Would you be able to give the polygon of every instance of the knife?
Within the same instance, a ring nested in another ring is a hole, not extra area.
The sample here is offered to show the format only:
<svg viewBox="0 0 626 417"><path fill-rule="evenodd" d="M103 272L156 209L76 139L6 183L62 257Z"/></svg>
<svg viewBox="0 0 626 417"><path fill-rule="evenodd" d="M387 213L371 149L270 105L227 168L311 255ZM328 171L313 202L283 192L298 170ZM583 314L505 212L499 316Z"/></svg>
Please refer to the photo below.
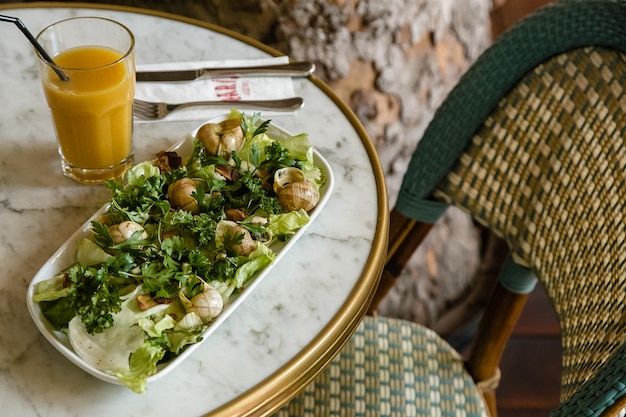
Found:
<svg viewBox="0 0 626 417"><path fill-rule="evenodd" d="M187 81L194 80L201 77L213 78L222 77L229 77L242 75L257 76L275 76L298 77L305 77L313 73L315 69L314 63L302 61L283 64L246 67L222 68L208 68L185 70L143 71L136 73L136 81L140 82L145 81Z"/></svg>

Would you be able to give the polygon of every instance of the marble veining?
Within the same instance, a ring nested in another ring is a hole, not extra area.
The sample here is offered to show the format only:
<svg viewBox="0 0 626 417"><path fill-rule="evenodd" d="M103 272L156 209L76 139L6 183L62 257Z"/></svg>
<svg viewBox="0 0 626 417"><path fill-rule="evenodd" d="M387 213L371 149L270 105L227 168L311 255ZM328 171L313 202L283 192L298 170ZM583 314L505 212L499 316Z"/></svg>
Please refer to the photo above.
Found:
<svg viewBox="0 0 626 417"><path fill-rule="evenodd" d="M352 125L341 115L337 106L308 80L294 80L294 89L307 100L305 108L294 114L272 117L275 123L292 132L308 132L313 143L330 163L335 175L335 190L326 207L286 257L281 260L229 318L177 369L150 385L146 394L138 395L123 387L102 382L79 369L57 352L39 333L28 314L25 303L26 288L37 271L63 242L106 201L109 192L103 187L87 187L79 185L61 175L52 125L37 76L34 52L17 28L5 24L0 37L0 94L3 104L0 120L0 296L0 401L3 416L134 416L157 415L196 416L207 412L229 401L272 374L310 342L347 300L348 295L360 276L370 254L378 219L376 181L366 152ZM58 8L38 9L23 8L3 11L23 20L35 34L51 22L75 15L99 15L115 19L127 25L136 35L136 58L138 63L266 57L265 53L241 42L190 24L133 13L102 10ZM134 143L136 161L148 159L157 152L173 144L202 121L142 123L135 128Z"/></svg>

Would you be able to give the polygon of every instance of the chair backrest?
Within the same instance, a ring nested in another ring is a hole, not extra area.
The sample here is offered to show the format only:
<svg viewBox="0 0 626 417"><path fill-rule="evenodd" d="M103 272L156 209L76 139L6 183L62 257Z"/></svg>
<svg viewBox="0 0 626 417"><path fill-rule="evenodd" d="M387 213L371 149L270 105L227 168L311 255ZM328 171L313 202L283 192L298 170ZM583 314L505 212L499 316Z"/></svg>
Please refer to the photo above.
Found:
<svg viewBox="0 0 626 417"><path fill-rule="evenodd" d="M594 415L623 406L626 388L626 174L626 2L611 0L564 0L548 5L517 24L495 42L466 74L439 109L416 150L406 174L391 219L389 260L386 275L394 276L407 256L400 248L414 237L406 225L433 224L449 204L457 205L508 243L512 260L499 285L508 293L528 293L536 277L543 285L559 317L563 340L562 405L554 415ZM494 320L492 316L507 313L486 311L487 322L478 336L498 334L497 347L482 356L499 358L512 326L511 321ZM511 312L515 321L518 312L514 307ZM490 375L474 376L478 381ZM495 299L494 305L506 304Z"/></svg>

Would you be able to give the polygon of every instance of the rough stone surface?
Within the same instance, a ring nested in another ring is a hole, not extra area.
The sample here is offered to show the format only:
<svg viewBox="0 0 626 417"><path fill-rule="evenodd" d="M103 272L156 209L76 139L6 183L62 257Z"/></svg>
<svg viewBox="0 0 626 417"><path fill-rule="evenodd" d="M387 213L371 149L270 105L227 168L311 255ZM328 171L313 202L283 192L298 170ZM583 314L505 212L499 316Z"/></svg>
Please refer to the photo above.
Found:
<svg viewBox="0 0 626 417"><path fill-rule="evenodd" d="M353 110L365 127L377 150L386 175L390 204L394 202L411 154L437 107L462 74L490 42L489 12L493 0L238 0L117 0L108 2L170 12L218 24L261 41L295 58L315 61L318 73ZM472 290L479 261L480 239L475 227L464 214L452 209L434 229L380 309L380 314L409 318L430 325L435 325L448 311L459 308ZM455 236L444 243L445 237Z"/></svg>

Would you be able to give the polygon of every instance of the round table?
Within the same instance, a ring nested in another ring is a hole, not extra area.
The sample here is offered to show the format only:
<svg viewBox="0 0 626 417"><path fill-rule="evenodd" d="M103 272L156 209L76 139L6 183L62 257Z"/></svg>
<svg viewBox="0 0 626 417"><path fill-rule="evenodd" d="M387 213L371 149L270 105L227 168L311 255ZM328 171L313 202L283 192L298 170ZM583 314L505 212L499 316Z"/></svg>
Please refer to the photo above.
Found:
<svg viewBox="0 0 626 417"><path fill-rule="evenodd" d="M206 415L224 416L269 414L296 394L333 358L360 322L376 286L384 263L388 222L388 204L382 171L373 146L353 113L318 78L294 79L295 92L306 100L304 109L271 118L276 124L292 132L307 132L313 145L329 162L336 178L331 199L305 233L246 299L180 367L149 385L146 393L137 395L124 387L103 382L80 370L53 348L38 331L28 313L25 302L27 284L57 248L109 198L104 186L81 186L61 174L53 127L38 78L34 52L21 32L10 24L1 26L0 47L0 94L3 106L0 116L1 147L0 156L0 400L3 416L134 416L163 415L189 416ZM241 35L195 20L140 9L55 3L2 5L0 13L19 17L34 34L50 23L75 15L94 15L112 18L128 26L136 36L136 63L261 58L280 54L273 50ZM202 121L138 123L133 134L136 161L151 159L157 152L173 145Z"/></svg>

